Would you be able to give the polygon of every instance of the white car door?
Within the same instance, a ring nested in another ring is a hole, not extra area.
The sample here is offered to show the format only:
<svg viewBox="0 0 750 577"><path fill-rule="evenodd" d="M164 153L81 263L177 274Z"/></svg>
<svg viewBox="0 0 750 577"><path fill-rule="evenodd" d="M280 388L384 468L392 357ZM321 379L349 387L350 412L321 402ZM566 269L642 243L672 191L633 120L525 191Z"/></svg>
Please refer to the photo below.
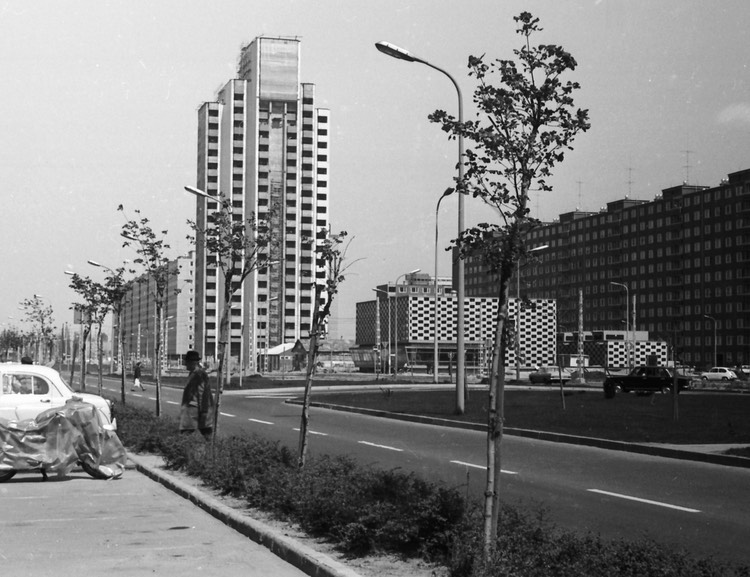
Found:
<svg viewBox="0 0 750 577"><path fill-rule="evenodd" d="M15 373L11 371L2 374L2 396L0 396L0 416L10 420L21 420L34 418L40 413L53 406L60 406L64 405L64 399L54 394L55 390L44 377L25 373Z"/></svg>

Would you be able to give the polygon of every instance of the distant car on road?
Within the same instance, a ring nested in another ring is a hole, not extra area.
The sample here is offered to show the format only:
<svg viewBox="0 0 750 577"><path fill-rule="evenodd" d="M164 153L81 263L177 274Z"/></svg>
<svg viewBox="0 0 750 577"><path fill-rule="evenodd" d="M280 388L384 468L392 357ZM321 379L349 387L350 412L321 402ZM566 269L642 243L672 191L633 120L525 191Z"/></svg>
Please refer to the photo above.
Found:
<svg viewBox="0 0 750 577"><path fill-rule="evenodd" d="M41 413L51 408L62 407L70 400L79 400L95 406L104 425L114 428L111 410L111 403L98 395L74 392L57 371L46 366L15 363L0 364L0 417L12 421L18 421L35 418Z"/></svg>
<svg viewBox="0 0 750 577"><path fill-rule="evenodd" d="M737 375L730 369L726 367L714 367L707 371L702 373L700 378L704 381L729 381L737 379Z"/></svg>
<svg viewBox="0 0 750 577"><path fill-rule="evenodd" d="M567 383L571 378L571 373L567 369L554 366L541 366L536 370L528 374L530 382L535 383L549 384L562 382L563 385Z"/></svg>
<svg viewBox="0 0 750 577"><path fill-rule="evenodd" d="M671 368L656 366L637 366L628 375L612 375L607 377L603 384L605 395L609 397L614 396L614 391L619 388L621 392L651 393L656 392L668 393L672 391L674 384L674 376ZM691 387L691 381L690 377L677 373L678 392Z"/></svg>

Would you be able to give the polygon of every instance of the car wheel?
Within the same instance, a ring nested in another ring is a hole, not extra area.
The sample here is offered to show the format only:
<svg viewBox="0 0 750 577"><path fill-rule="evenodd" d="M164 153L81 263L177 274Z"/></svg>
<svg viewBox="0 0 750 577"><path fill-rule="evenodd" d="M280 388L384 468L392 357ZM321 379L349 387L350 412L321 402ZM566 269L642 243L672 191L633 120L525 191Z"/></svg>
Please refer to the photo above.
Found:
<svg viewBox="0 0 750 577"><path fill-rule="evenodd" d="M703 376L701 377L702 381L706 382L709 379L705 376Z"/></svg>
<svg viewBox="0 0 750 577"><path fill-rule="evenodd" d="M661 390L662 394L667 394L671 393L672 389L671 387L664 386Z"/></svg>
<svg viewBox="0 0 750 577"><path fill-rule="evenodd" d="M5 482L9 480L13 477L14 477L17 471L15 470L5 470L7 471L0 472L0 483Z"/></svg>
<svg viewBox="0 0 750 577"><path fill-rule="evenodd" d="M729 379L726 377L722 377L721 379L722 381L726 381Z"/></svg>

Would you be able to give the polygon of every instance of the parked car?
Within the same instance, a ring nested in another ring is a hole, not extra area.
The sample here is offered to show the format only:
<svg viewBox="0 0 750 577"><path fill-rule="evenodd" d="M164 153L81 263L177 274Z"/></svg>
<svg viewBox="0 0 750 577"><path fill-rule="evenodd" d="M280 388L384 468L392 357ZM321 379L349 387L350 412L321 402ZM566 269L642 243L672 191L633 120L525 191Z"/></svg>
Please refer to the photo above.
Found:
<svg viewBox="0 0 750 577"><path fill-rule="evenodd" d="M13 363L0 364L0 417L12 421L18 421L35 418L48 409L65 406L68 401L78 400L95 406L105 426L112 430L117 427L112 417L111 402L97 395L85 393L77 393L66 382L57 370L44 366Z"/></svg>
<svg viewBox="0 0 750 577"><path fill-rule="evenodd" d="M737 375L730 369L726 367L714 367L707 371L702 373L700 378L704 381L714 380L721 381L729 381L737 379Z"/></svg>
<svg viewBox="0 0 750 577"><path fill-rule="evenodd" d="M614 396L614 392L618 389L622 392L650 393L657 392L668 393L672 391L674 384L674 376L670 368L655 366L637 366L628 375L611 375L606 378L603 384L606 397L610 398ZM678 392L691 387L691 377L677 373Z"/></svg>
<svg viewBox="0 0 750 577"><path fill-rule="evenodd" d="M563 385L567 383L571 378L571 373L565 368L554 366L541 366L537 369L529 374L529 380L533 383L541 383L545 384L562 382Z"/></svg>

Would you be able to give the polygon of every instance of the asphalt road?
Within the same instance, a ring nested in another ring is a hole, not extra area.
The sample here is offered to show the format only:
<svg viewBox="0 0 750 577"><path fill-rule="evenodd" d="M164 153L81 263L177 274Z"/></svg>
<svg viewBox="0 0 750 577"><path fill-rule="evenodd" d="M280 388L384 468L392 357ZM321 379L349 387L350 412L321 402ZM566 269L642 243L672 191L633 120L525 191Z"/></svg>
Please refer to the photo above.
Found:
<svg viewBox="0 0 750 577"><path fill-rule="evenodd" d="M559 526L582 532L590 531L608 538L638 539L643 537L685 549L701 557L708 556L750 564L750 470L509 436L503 442L501 493L504 500L534 509L545 508L549 519ZM418 472L426 478L440 480L480 499L484 489L485 433L413 423L313 408L311 412L310 453L347 454L363 463ZM233 392L222 397L221 432L254 432L296 447L301 407L284 403L284 396ZM163 388L163 407L166 414L177 414L181 390ZM153 407L153 387L143 393L127 391L129 402ZM112 390L120 391L113 381Z"/></svg>

